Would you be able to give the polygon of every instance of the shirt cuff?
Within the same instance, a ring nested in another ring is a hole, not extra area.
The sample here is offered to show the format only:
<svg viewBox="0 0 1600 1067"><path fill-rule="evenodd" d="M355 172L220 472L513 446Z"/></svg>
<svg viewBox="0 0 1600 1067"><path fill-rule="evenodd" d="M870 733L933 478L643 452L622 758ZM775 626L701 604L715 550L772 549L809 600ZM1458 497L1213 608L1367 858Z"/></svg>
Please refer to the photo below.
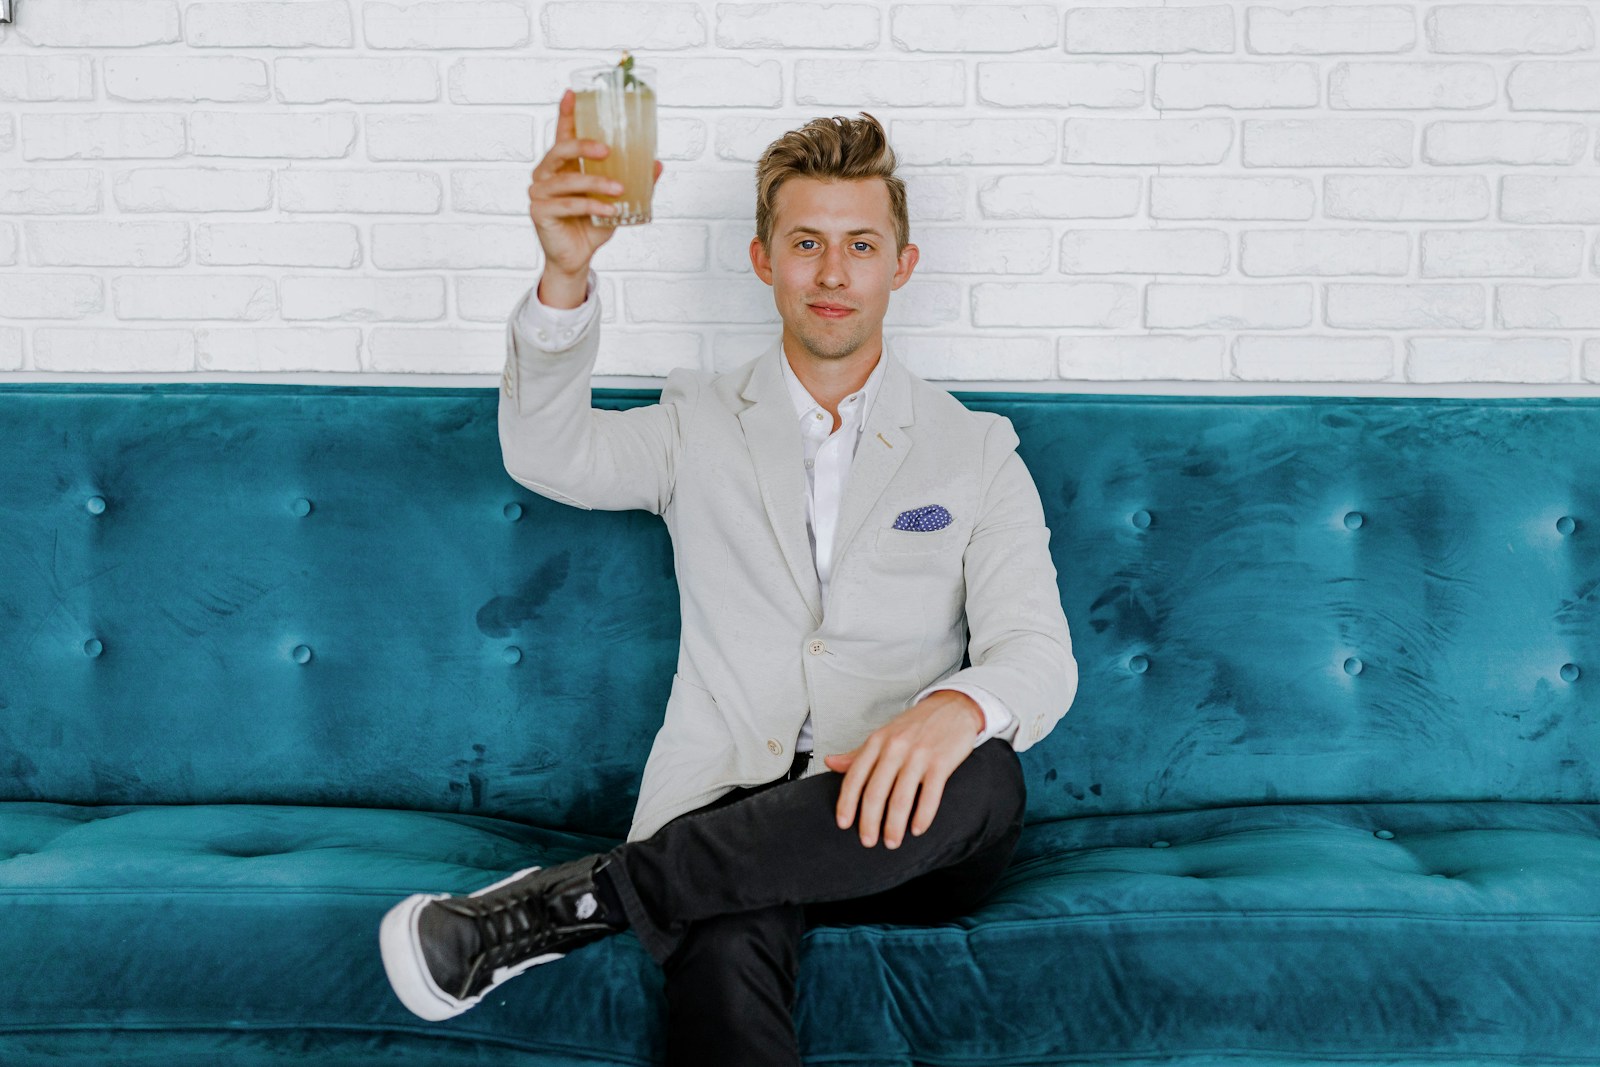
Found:
<svg viewBox="0 0 1600 1067"><path fill-rule="evenodd" d="M948 690L964 693L978 703L985 720L985 727L976 735L973 748L977 747L993 737L1002 736L1010 743L1015 733L1016 719L1004 702L986 689L966 683L951 684L935 683L918 694L909 706L913 706L933 692Z"/></svg>
<svg viewBox="0 0 1600 1067"><path fill-rule="evenodd" d="M586 292L584 302L572 309L551 307L539 299L537 281L531 288L524 301L517 319L517 329L523 335L547 340L558 337L569 340L588 326L590 318L598 311L598 277L592 266L588 273Z"/></svg>

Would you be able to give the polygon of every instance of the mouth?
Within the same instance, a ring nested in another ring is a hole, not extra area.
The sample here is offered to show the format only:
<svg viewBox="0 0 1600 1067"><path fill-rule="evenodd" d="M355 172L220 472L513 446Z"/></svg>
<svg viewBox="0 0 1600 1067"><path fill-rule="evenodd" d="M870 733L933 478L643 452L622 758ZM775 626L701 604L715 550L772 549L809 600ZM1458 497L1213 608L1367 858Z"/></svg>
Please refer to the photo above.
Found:
<svg viewBox="0 0 1600 1067"><path fill-rule="evenodd" d="M808 305L814 312L826 318L835 319L842 318L851 313L854 309L841 305L826 303L813 303Z"/></svg>

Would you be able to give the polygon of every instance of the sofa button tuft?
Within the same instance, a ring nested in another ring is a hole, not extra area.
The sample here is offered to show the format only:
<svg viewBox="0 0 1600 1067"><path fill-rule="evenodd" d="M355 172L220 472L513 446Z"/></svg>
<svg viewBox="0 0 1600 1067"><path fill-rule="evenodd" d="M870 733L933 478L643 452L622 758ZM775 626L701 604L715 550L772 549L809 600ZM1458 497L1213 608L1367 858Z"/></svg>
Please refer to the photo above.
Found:
<svg viewBox="0 0 1600 1067"><path fill-rule="evenodd" d="M1389 840L1395 837L1394 833L1385 829L1381 829L1374 832L1374 836L1384 840Z"/></svg>
<svg viewBox="0 0 1600 1067"><path fill-rule="evenodd" d="M106 500L101 496L96 495L89 498L85 504L87 510L92 514L98 515L103 513L106 509Z"/></svg>
<svg viewBox="0 0 1600 1067"><path fill-rule="evenodd" d="M1557 520L1556 525L1558 531L1564 535L1569 535L1575 530L1575 520L1569 516L1562 516Z"/></svg>
<svg viewBox="0 0 1600 1067"><path fill-rule="evenodd" d="M1140 674L1145 673L1149 667L1149 659L1143 655L1135 655L1129 661L1129 669L1135 673Z"/></svg>
<svg viewBox="0 0 1600 1067"><path fill-rule="evenodd" d="M1576 681L1580 675L1580 670L1576 664L1572 663L1566 663L1560 669L1560 675L1563 680L1570 683Z"/></svg>
<svg viewBox="0 0 1600 1067"><path fill-rule="evenodd" d="M1354 676L1362 672L1364 666L1361 660L1356 657L1348 657L1343 664L1343 668L1347 674Z"/></svg>
<svg viewBox="0 0 1600 1067"><path fill-rule="evenodd" d="M298 498L293 502L292 509L294 514L300 517L304 517L310 513L312 509L312 504L307 498Z"/></svg>
<svg viewBox="0 0 1600 1067"><path fill-rule="evenodd" d="M297 663L304 664L309 662L312 657L312 650L306 645L302 644L295 647L293 651L293 657Z"/></svg>
<svg viewBox="0 0 1600 1067"><path fill-rule="evenodd" d="M502 657L505 663L510 664L515 664L519 662L522 657L522 650L517 646L507 646L502 652Z"/></svg>
<svg viewBox="0 0 1600 1067"><path fill-rule="evenodd" d="M1132 514L1130 520L1134 526L1140 529L1148 528L1151 524L1152 520L1151 514L1148 510L1140 509Z"/></svg>
<svg viewBox="0 0 1600 1067"><path fill-rule="evenodd" d="M83 650L85 654L91 657L98 657L103 652L103 644L99 639L91 638L84 643Z"/></svg>
<svg viewBox="0 0 1600 1067"><path fill-rule="evenodd" d="M1163 840L1159 840L1151 843L1150 847L1155 848L1165 848L1170 847L1170 842Z"/></svg>
<svg viewBox="0 0 1600 1067"><path fill-rule="evenodd" d="M1344 524L1347 529L1355 530L1364 524L1364 517L1362 513L1358 511L1351 511L1344 516Z"/></svg>
<svg viewBox="0 0 1600 1067"><path fill-rule="evenodd" d="M523 513L523 509L521 503L513 502L505 505L503 509L503 514L505 518L511 521L518 521L521 517Z"/></svg>

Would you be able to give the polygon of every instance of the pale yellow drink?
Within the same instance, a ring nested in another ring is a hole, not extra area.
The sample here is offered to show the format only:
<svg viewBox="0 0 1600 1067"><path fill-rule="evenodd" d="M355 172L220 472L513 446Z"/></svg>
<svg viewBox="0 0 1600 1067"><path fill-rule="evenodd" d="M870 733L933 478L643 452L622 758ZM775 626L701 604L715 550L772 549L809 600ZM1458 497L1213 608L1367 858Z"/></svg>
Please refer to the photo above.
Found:
<svg viewBox="0 0 1600 1067"><path fill-rule="evenodd" d="M623 209L615 216L590 215L592 224L602 226L632 225L650 222L657 134L654 68L632 65L627 77L620 66L586 68L573 73L571 82L575 92L575 118L577 138L603 141L611 150L604 159L579 157L580 172L613 178L623 183L623 192L616 196L596 191L584 195L621 204Z"/></svg>

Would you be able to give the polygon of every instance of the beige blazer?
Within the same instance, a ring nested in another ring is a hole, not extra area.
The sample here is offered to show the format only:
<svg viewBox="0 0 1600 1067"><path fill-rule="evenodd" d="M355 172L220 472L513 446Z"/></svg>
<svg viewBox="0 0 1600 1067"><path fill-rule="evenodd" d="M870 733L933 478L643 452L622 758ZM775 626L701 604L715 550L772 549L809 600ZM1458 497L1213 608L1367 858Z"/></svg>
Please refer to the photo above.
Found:
<svg viewBox="0 0 1600 1067"><path fill-rule="evenodd" d="M886 367L841 499L826 619L807 532L802 438L782 377L780 340L741 366L720 374L681 368L668 373L659 403L618 411L591 407L591 379L599 344L601 314L570 336L538 340L518 329L521 301L506 324L507 359L499 403L499 433L506 470L517 482L550 499L585 509L642 509L663 517L671 536L682 612L680 649L664 717L646 761L628 841L639 840L737 786L769 782L787 773L807 710L812 714L814 756L805 774L831 773L821 757L851 750L908 707L914 695L936 680L966 680L1000 697L1020 720L1012 746L1022 752L1050 732L1073 702L1078 677L1040 499L1009 418L974 410L908 371L885 340ZM899 513L934 503L948 509L953 522L934 533L893 529Z"/></svg>

